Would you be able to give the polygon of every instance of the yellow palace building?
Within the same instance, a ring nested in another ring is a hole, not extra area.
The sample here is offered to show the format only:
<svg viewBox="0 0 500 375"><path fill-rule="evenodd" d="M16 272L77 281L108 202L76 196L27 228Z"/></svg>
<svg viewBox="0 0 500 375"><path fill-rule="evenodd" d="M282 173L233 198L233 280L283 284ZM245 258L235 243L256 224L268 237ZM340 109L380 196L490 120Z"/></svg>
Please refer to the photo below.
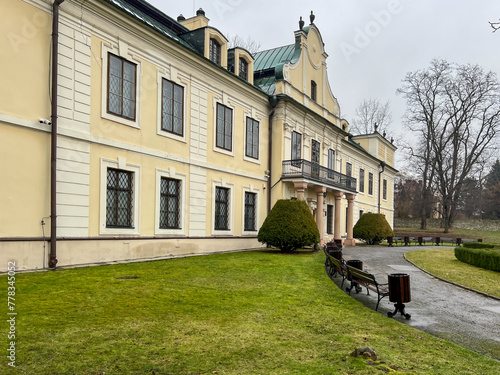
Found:
<svg viewBox="0 0 500 375"><path fill-rule="evenodd" d="M2 57L0 104L0 271L6 271L8 261L15 260L18 269L38 269L260 248L256 234L276 200L294 198L306 200L320 229L322 242L341 238L345 245L354 245L352 226L364 212L381 212L393 224L394 145L379 133L353 136L328 83L327 56L321 34L315 24L299 25L288 45L253 54L241 47L229 48L226 37L212 26L201 8L194 17L174 19L142 0L3 0L0 46Z"/></svg>

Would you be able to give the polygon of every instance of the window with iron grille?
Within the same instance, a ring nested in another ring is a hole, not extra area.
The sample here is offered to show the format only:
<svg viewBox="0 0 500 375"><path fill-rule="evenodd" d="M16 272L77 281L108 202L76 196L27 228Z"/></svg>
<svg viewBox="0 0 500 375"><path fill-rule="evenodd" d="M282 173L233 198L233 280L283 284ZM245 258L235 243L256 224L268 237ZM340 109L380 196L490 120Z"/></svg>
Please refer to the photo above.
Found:
<svg viewBox="0 0 500 375"><path fill-rule="evenodd" d="M108 82L107 95L108 99L107 108L108 112L118 116L133 120L135 120L136 112L136 65L122 58L112 54L109 54L108 63Z"/></svg>
<svg viewBox="0 0 500 375"><path fill-rule="evenodd" d="M320 162L320 142L316 141L317 140L312 140L311 145L311 162L314 163L319 164Z"/></svg>
<svg viewBox="0 0 500 375"><path fill-rule="evenodd" d="M328 169L335 170L335 152L333 149L329 149L328 152Z"/></svg>
<svg viewBox="0 0 500 375"><path fill-rule="evenodd" d="M162 78L162 123L161 127L164 131L182 136L183 136L183 111L184 87Z"/></svg>
<svg viewBox="0 0 500 375"><path fill-rule="evenodd" d="M317 99L317 85L315 81L311 81L311 99L314 101L318 100Z"/></svg>
<svg viewBox="0 0 500 375"><path fill-rule="evenodd" d="M209 49L209 59L219 65L221 64L221 45L215 39L211 38L210 40Z"/></svg>
<svg viewBox="0 0 500 375"><path fill-rule="evenodd" d="M383 200L387 200L387 181L385 178L383 181Z"/></svg>
<svg viewBox="0 0 500 375"><path fill-rule="evenodd" d="M123 228L133 228L133 172L110 168L108 168L107 171L106 207L106 227Z"/></svg>
<svg viewBox="0 0 500 375"><path fill-rule="evenodd" d="M229 230L229 188L216 187L215 192L215 217L214 230Z"/></svg>
<svg viewBox="0 0 500 375"><path fill-rule="evenodd" d="M248 64L245 59L244 59L240 57L239 60L239 77L244 78L242 79L248 80Z"/></svg>
<svg viewBox="0 0 500 375"><path fill-rule="evenodd" d="M292 160L300 160L301 158L301 134L294 131L292 133L292 146L291 148L292 154L291 156Z"/></svg>
<svg viewBox="0 0 500 375"><path fill-rule="evenodd" d="M333 234L333 209L334 209L333 205L327 205L327 234Z"/></svg>
<svg viewBox="0 0 500 375"><path fill-rule="evenodd" d="M364 193L365 177L365 173L364 169L360 168L359 177L359 192L360 192Z"/></svg>
<svg viewBox="0 0 500 375"><path fill-rule="evenodd" d="M181 181L174 179L162 177L160 183L160 208L159 227L162 229L180 229L181 197Z"/></svg>
<svg viewBox="0 0 500 375"><path fill-rule="evenodd" d="M370 171L369 173L368 190L368 194L371 195L373 195L373 175Z"/></svg>
<svg viewBox="0 0 500 375"><path fill-rule="evenodd" d="M244 231L256 231L256 194L254 193L245 192L245 200L244 223Z"/></svg>
<svg viewBox="0 0 500 375"><path fill-rule="evenodd" d="M252 158L257 159L259 158L259 122L251 118L247 117L246 126L246 140L245 155Z"/></svg>
<svg viewBox="0 0 500 375"><path fill-rule="evenodd" d="M230 151L232 150L232 109L229 108L221 104L217 103L217 113L216 136L216 146L223 149Z"/></svg>

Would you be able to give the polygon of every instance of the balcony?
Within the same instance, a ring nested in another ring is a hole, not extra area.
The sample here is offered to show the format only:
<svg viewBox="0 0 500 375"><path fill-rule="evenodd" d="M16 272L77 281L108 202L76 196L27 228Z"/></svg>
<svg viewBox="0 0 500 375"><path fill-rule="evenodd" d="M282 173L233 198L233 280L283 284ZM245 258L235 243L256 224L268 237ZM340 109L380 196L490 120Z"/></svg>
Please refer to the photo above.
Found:
<svg viewBox="0 0 500 375"><path fill-rule="evenodd" d="M282 179L303 178L318 182L329 187L336 189L346 190L349 192L356 193L356 179L324 167L316 163L312 163L309 161L302 159L298 159L296 160L287 160L282 162L283 169L282 172Z"/></svg>

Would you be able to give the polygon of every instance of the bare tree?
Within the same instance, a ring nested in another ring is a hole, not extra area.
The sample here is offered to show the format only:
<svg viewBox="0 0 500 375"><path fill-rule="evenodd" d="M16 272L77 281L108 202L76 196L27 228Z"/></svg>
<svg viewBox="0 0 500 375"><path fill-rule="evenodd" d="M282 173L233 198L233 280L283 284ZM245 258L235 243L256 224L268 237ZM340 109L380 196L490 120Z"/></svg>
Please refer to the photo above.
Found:
<svg viewBox="0 0 500 375"><path fill-rule="evenodd" d="M444 229L447 233L453 222L465 179L473 176L482 154L494 146L494 140L500 127L500 86L494 72L485 73L478 65L454 65L442 60L433 60L429 69L406 74L402 87L398 90L407 100L406 124L410 130L417 133L419 149L414 150L413 156L419 158L424 178L431 187L434 182L441 201Z"/></svg>
<svg viewBox="0 0 500 375"><path fill-rule="evenodd" d="M240 47L245 49L253 55L259 51L261 47L261 42L256 41L249 37L245 39L237 34L233 36L226 34L226 36L228 40L228 46L229 48Z"/></svg>
<svg viewBox="0 0 500 375"><path fill-rule="evenodd" d="M351 126L351 131L360 134L372 134L375 130L381 133L386 132L392 121L392 117L390 109L390 103L388 100L386 103L382 104L379 99L372 99L364 99L362 103L360 103L356 109L356 116L353 120Z"/></svg>

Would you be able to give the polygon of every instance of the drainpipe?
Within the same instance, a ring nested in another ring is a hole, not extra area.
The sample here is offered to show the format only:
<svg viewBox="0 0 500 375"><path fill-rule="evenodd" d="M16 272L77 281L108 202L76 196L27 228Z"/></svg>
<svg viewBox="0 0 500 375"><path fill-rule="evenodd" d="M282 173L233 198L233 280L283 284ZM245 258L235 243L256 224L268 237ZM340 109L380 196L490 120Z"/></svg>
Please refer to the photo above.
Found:
<svg viewBox="0 0 500 375"><path fill-rule="evenodd" d="M275 112L275 108L278 103L278 98L274 95L269 98L270 103L272 110L268 118L268 131L269 135L268 136L269 141L268 146L268 176L269 174L268 180L268 184L267 190L268 188L267 197L267 213L269 214L271 207L271 192L272 188L271 183L272 183L271 179L272 173L272 154L273 150L272 135L272 127L273 119Z"/></svg>
<svg viewBox="0 0 500 375"><path fill-rule="evenodd" d="M58 75L58 36L59 14L59 6L65 0L55 0L53 4L52 43L52 70L51 74L52 78L51 97L52 101L51 112L51 121L52 125L51 140L51 226L50 252L49 261L49 268L55 268L58 261L57 258L57 212L56 189L57 151L57 121L58 117L57 108L57 101L58 85L57 81Z"/></svg>
<svg viewBox="0 0 500 375"><path fill-rule="evenodd" d="M381 182L381 175L384 171L385 169L386 163L382 161L381 163L380 161L380 165L382 169L379 173L379 180L378 199L378 213L381 213L381 191L382 187Z"/></svg>

